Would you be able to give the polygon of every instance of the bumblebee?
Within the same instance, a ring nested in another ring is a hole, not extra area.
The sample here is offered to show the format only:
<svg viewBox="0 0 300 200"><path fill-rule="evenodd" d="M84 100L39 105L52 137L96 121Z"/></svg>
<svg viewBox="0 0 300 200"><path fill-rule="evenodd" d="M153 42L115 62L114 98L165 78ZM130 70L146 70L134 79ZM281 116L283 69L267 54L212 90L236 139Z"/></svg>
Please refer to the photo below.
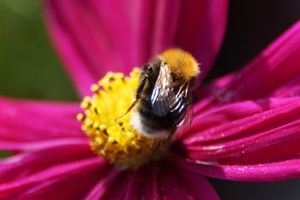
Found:
<svg viewBox="0 0 300 200"><path fill-rule="evenodd" d="M131 119L131 125L138 132L146 137L161 140L166 140L171 139L178 127L182 125L185 120L190 113L190 109L192 102L192 92L191 90L196 77L200 74L200 69L197 62L189 53L179 49L171 49L165 51L158 55L149 63L143 66L141 71L140 80L136 93L135 100L128 110L134 108Z"/></svg>

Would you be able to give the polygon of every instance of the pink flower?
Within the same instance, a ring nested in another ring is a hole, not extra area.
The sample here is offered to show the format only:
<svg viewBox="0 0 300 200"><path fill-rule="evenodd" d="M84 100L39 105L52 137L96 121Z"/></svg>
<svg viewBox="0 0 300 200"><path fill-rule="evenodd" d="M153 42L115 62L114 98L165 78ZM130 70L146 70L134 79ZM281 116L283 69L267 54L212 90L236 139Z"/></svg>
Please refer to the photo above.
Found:
<svg viewBox="0 0 300 200"><path fill-rule="evenodd" d="M150 163L135 170L121 170L108 163L105 159L94 155L90 148L88 139L80 128L81 124L76 120L76 114L82 111L77 103L41 102L0 98L0 149L12 151L13 155L0 161L0 199L167 199L218 199L218 196L204 176L231 180L250 181L274 181L300 177L300 171L300 133L300 96L300 22L298 22L267 48L241 71L232 73L198 89L199 102L195 103L193 125L185 132L179 133L167 156L156 162ZM58 50L81 96L89 94L90 85L98 80L109 70L129 72L133 66L140 66L155 54L166 48L178 46L192 53L202 64L202 78L211 66L220 46L225 25L227 1L210 0L182 2L178 1L133 1L129 3L121 1L71 0L48 0L46 4L49 29Z"/></svg>

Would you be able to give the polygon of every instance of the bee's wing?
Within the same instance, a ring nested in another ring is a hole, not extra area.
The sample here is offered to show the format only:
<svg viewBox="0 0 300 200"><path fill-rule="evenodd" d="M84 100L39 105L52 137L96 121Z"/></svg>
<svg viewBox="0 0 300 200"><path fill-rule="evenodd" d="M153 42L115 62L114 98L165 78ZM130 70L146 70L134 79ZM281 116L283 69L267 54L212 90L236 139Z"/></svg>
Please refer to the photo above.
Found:
<svg viewBox="0 0 300 200"><path fill-rule="evenodd" d="M170 105L170 101L174 95L174 93L172 89L173 87L173 82L170 70L165 62L161 62L161 64L159 74L153 90L151 96L151 102L154 114L158 116L164 116L169 113L171 108Z"/></svg>
<svg viewBox="0 0 300 200"><path fill-rule="evenodd" d="M191 106L188 106L186 113L185 112L184 116L179 123L178 125L177 123L177 127L178 127L180 131L186 131L191 125L193 117L193 113L192 108Z"/></svg>
<svg viewBox="0 0 300 200"><path fill-rule="evenodd" d="M186 124L191 122L191 111L190 107L191 101L190 91L189 84L188 82L182 85L181 85L177 93L172 98L170 102L171 113L172 113L174 120L175 124L179 127L180 126L184 123L186 123Z"/></svg>

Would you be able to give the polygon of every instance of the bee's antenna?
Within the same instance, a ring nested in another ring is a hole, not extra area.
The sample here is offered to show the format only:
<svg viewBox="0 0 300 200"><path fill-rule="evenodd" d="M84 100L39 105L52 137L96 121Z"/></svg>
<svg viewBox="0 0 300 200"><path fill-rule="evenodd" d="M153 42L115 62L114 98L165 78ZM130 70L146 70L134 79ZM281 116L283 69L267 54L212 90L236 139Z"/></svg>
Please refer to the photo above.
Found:
<svg viewBox="0 0 300 200"><path fill-rule="evenodd" d="M141 97L141 94L143 90L147 80L148 80L148 75L145 75L140 82L140 84L137 90L136 97L135 101L134 101L125 113L120 116L116 118L115 117L115 121L126 115L133 107L134 109L134 107L137 103Z"/></svg>
<svg viewBox="0 0 300 200"><path fill-rule="evenodd" d="M124 116L129 113L130 110L135 106L138 101L138 99L136 99L127 110L124 114L121 115L114 119L116 121Z"/></svg>

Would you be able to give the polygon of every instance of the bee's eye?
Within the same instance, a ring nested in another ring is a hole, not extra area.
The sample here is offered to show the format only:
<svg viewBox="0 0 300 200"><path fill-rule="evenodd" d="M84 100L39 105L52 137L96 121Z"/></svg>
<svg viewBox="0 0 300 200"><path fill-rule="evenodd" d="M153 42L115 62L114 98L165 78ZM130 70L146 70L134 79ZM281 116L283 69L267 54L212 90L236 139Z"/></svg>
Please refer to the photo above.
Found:
<svg viewBox="0 0 300 200"><path fill-rule="evenodd" d="M145 72L149 71L149 65L147 64L146 66L145 64L141 70L141 73L147 73Z"/></svg>
<svg viewBox="0 0 300 200"><path fill-rule="evenodd" d="M149 65L148 67L147 65L147 70L150 72L154 71L153 70L153 68Z"/></svg>

